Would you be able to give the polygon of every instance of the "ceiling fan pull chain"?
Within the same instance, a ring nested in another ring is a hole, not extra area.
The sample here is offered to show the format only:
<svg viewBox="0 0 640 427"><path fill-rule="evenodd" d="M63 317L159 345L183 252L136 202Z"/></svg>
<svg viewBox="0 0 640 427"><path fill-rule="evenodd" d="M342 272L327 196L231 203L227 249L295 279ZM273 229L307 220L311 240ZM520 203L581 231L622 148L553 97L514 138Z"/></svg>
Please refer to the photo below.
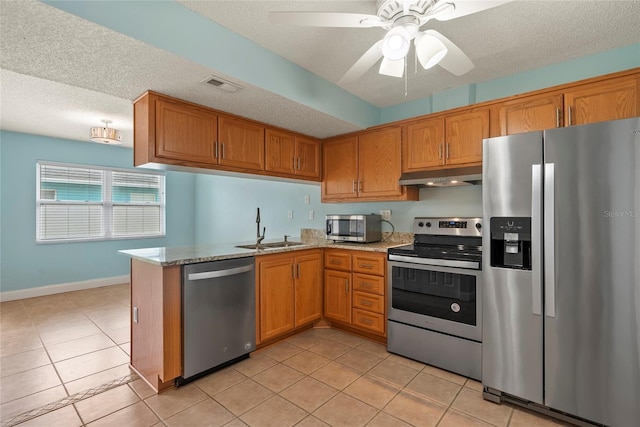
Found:
<svg viewBox="0 0 640 427"><path fill-rule="evenodd" d="M408 82L407 84L408 78L407 62L408 63L407 55L404 59L404 72L405 80L404 78L405 99L407 98L408 90Z"/></svg>

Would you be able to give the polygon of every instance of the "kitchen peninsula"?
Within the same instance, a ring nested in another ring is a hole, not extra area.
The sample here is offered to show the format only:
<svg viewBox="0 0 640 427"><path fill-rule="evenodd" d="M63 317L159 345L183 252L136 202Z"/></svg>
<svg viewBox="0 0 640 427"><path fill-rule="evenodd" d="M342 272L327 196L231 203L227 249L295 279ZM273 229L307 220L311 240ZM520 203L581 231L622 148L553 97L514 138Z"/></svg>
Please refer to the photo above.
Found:
<svg viewBox="0 0 640 427"><path fill-rule="evenodd" d="M256 313L256 342L259 348L312 326L325 317L338 322L334 325L383 342L387 331L371 329L367 319L351 322L352 288L344 286L344 280L351 281L351 270L360 278L369 277L383 284L386 271L386 248L403 244L411 240L410 233L397 233L389 241L367 244L333 244L303 231L303 240L293 241L291 246L256 250L235 247L242 243L192 247L165 247L124 250L118 252L131 257L131 305L133 313L131 327L131 367L158 392L173 385L175 379L182 376L184 364L182 300L183 266L201 263L255 257ZM331 277L335 270L324 271L324 265L338 259L344 263L340 289L346 289L334 305L328 299L324 277ZM378 297L383 301L382 313L362 313L380 317L385 324L384 293L382 288ZM341 319L331 315L337 308L349 313L349 317ZM379 271L369 271L371 265L379 266ZM353 288L357 284L354 277Z"/></svg>

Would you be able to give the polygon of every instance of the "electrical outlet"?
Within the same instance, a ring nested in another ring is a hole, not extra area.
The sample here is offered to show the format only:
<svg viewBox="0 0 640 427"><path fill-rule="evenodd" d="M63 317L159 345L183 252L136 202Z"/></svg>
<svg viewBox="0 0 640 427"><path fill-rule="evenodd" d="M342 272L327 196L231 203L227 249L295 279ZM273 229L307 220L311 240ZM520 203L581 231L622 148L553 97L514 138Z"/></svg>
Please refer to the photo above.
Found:
<svg viewBox="0 0 640 427"><path fill-rule="evenodd" d="M288 210L288 219L293 219L293 212L292 210Z"/></svg>
<svg viewBox="0 0 640 427"><path fill-rule="evenodd" d="M380 210L381 219L383 220L390 221L391 219L391 210Z"/></svg>
<svg viewBox="0 0 640 427"><path fill-rule="evenodd" d="M309 217L308 215L309 220L314 220L314 211L312 210L310 211L309 212Z"/></svg>
<svg viewBox="0 0 640 427"><path fill-rule="evenodd" d="M306 194L308 195L305 195L304 199L304 203L306 204L310 204L310 195Z"/></svg>

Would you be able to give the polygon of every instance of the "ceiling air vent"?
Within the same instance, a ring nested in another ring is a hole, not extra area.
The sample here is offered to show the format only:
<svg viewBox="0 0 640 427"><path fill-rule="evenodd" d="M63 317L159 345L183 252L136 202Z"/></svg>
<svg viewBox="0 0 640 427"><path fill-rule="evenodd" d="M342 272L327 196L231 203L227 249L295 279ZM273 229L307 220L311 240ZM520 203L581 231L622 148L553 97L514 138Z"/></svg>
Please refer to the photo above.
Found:
<svg viewBox="0 0 640 427"><path fill-rule="evenodd" d="M201 83L211 85L219 89L232 93L237 91L243 87L216 76L210 75L201 80Z"/></svg>

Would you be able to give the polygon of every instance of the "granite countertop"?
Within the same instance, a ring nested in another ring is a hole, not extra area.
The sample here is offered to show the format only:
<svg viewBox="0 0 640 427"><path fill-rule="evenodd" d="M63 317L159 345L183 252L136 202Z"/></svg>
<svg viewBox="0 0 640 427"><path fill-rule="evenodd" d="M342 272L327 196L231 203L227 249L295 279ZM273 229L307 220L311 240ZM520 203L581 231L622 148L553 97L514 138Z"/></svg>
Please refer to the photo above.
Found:
<svg viewBox="0 0 640 427"><path fill-rule="evenodd" d="M266 255L318 248L329 248L381 252L386 252L388 248L407 244L407 240L391 239L385 241L365 244L361 243L336 243L304 234L302 239L292 237L291 242L302 243L294 246L256 250L239 248L235 246L249 244L256 242L241 242L229 244L177 247L161 247L123 250L117 251L121 254L126 255L132 258L163 266L190 264L228 259ZM270 239L262 243L270 243L278 240Z"/></svg>

